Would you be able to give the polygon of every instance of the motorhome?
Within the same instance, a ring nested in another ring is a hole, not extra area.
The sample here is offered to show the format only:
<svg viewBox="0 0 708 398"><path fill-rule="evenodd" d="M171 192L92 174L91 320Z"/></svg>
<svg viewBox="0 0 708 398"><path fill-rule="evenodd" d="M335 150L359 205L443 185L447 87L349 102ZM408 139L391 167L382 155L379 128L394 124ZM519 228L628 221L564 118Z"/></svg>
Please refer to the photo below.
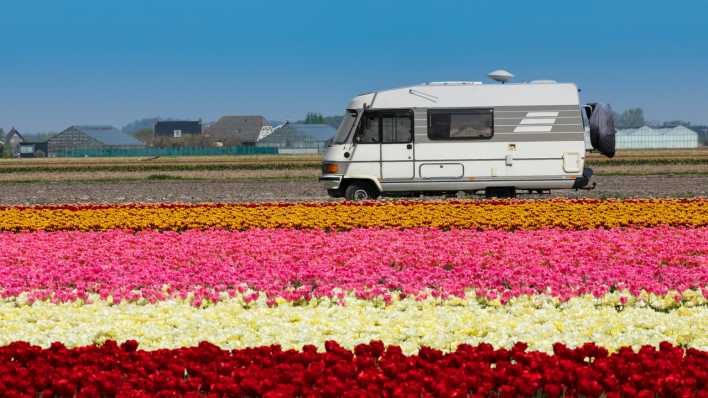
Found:
<svg viewBox="0 0 708 398"><path fill-rule="evenodd" d="M354 200L373 199L381 195L466 192L483 192L490 196L513 196L518 192L543 192L554 189L577 189L589 187L592 171L584 166L586 154L585 135L593 107L581 106L577 85L544 80L517 84L505 83L511 75L503 71L489 76L502 83L483 84L479 82L435 82L363 94L351 99L336 135L324 155L321 178L330 196Z"/></svg>

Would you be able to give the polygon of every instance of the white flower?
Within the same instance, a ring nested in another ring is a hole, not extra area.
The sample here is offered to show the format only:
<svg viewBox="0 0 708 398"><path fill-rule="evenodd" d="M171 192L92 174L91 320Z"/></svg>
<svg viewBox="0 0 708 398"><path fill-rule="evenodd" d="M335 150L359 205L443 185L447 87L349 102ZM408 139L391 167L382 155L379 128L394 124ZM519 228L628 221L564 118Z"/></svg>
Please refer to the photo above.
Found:
<svg viewBox="0 0 708 398"><path fill-rule="evenodd" d="M385 306L347 296L345 307L326 301L303 306L285 303L269 308L262 298L245 309L242 300L238 297L197 309L187 301L175 300L158 302L154 304L122 303L118 305L98 300L91 304L36 302L32 305L20 305L14 300L0 301L0 346L21 339L44 347L57 340L71 346L99 343L108 339L120 341L136 338L144 349L173 348L195 345L206 340L225 348L237 348L281 343L285 348L300 348L305 344L314 344L322 348L326 340L335 340L349 348L359 343L377 340L400 345L408 353L415 352L422 344L448 351L463 343L475 344L486 342L498 347L508 347L519 341L527 341L530 349L551 352L553 343L560 342L573 346L592 341L611 350L624 346L656 345L663 340L704 350L708 349L708 309L704 306L683 306L675 310L663 312L642 306L627 306L619 312L612 306L597 305L604 299L594 299L588 296L576 298L561 304L548 297L520 298L502 306L482 306L475 300L395 300L391 306Z"/></svg>

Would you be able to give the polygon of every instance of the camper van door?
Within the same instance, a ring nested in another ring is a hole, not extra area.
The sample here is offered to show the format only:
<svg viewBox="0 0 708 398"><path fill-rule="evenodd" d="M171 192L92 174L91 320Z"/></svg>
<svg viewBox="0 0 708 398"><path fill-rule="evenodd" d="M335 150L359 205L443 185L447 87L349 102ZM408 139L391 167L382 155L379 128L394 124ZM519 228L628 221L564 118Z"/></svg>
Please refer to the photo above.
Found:
<svg viewBox="0 0 708 398"><path fill-rule="evenodd" d="M381 112L381 131L382 135L381 146L381 171L383 180L410 179L414 179L414 157L413 134L413 113L408 110Z"/></svg>
<svg viewBox="0 0 708 398"><path fill-rule="evenodd" d="M367 110L362 117L354 138L355 146L352 153L350 163L347 174L359 177L364 176L379 178L381 175L380 171L381 167L381 148L380 125L380 118L378 114Z"/></svg>

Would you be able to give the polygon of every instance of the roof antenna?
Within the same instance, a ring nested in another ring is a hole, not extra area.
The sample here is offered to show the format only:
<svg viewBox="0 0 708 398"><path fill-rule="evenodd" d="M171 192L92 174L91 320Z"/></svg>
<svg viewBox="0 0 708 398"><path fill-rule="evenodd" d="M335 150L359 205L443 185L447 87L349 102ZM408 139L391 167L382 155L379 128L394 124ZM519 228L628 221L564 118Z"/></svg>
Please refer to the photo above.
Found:
<svg viewBox="0 0 708 398"><path fill-rule="evenodd" d="M502 84L504 84L509 81L514 77L514 75L507 71L502 69L491 71L488 75L489 78Z"/></svg>

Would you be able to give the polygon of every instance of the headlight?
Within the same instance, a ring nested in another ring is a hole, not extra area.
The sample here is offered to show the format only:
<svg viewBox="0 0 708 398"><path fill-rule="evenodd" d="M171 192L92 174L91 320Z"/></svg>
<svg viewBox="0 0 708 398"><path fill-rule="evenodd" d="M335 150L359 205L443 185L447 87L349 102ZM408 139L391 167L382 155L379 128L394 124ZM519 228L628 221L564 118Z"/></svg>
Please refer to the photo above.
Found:
<svg viewBox="0 0 708 398"><path fill-rule="evenodd" d="M323 165L323 174L336 174L338 171L338 165L335 163L326 163L324 164Z"/></svg>

